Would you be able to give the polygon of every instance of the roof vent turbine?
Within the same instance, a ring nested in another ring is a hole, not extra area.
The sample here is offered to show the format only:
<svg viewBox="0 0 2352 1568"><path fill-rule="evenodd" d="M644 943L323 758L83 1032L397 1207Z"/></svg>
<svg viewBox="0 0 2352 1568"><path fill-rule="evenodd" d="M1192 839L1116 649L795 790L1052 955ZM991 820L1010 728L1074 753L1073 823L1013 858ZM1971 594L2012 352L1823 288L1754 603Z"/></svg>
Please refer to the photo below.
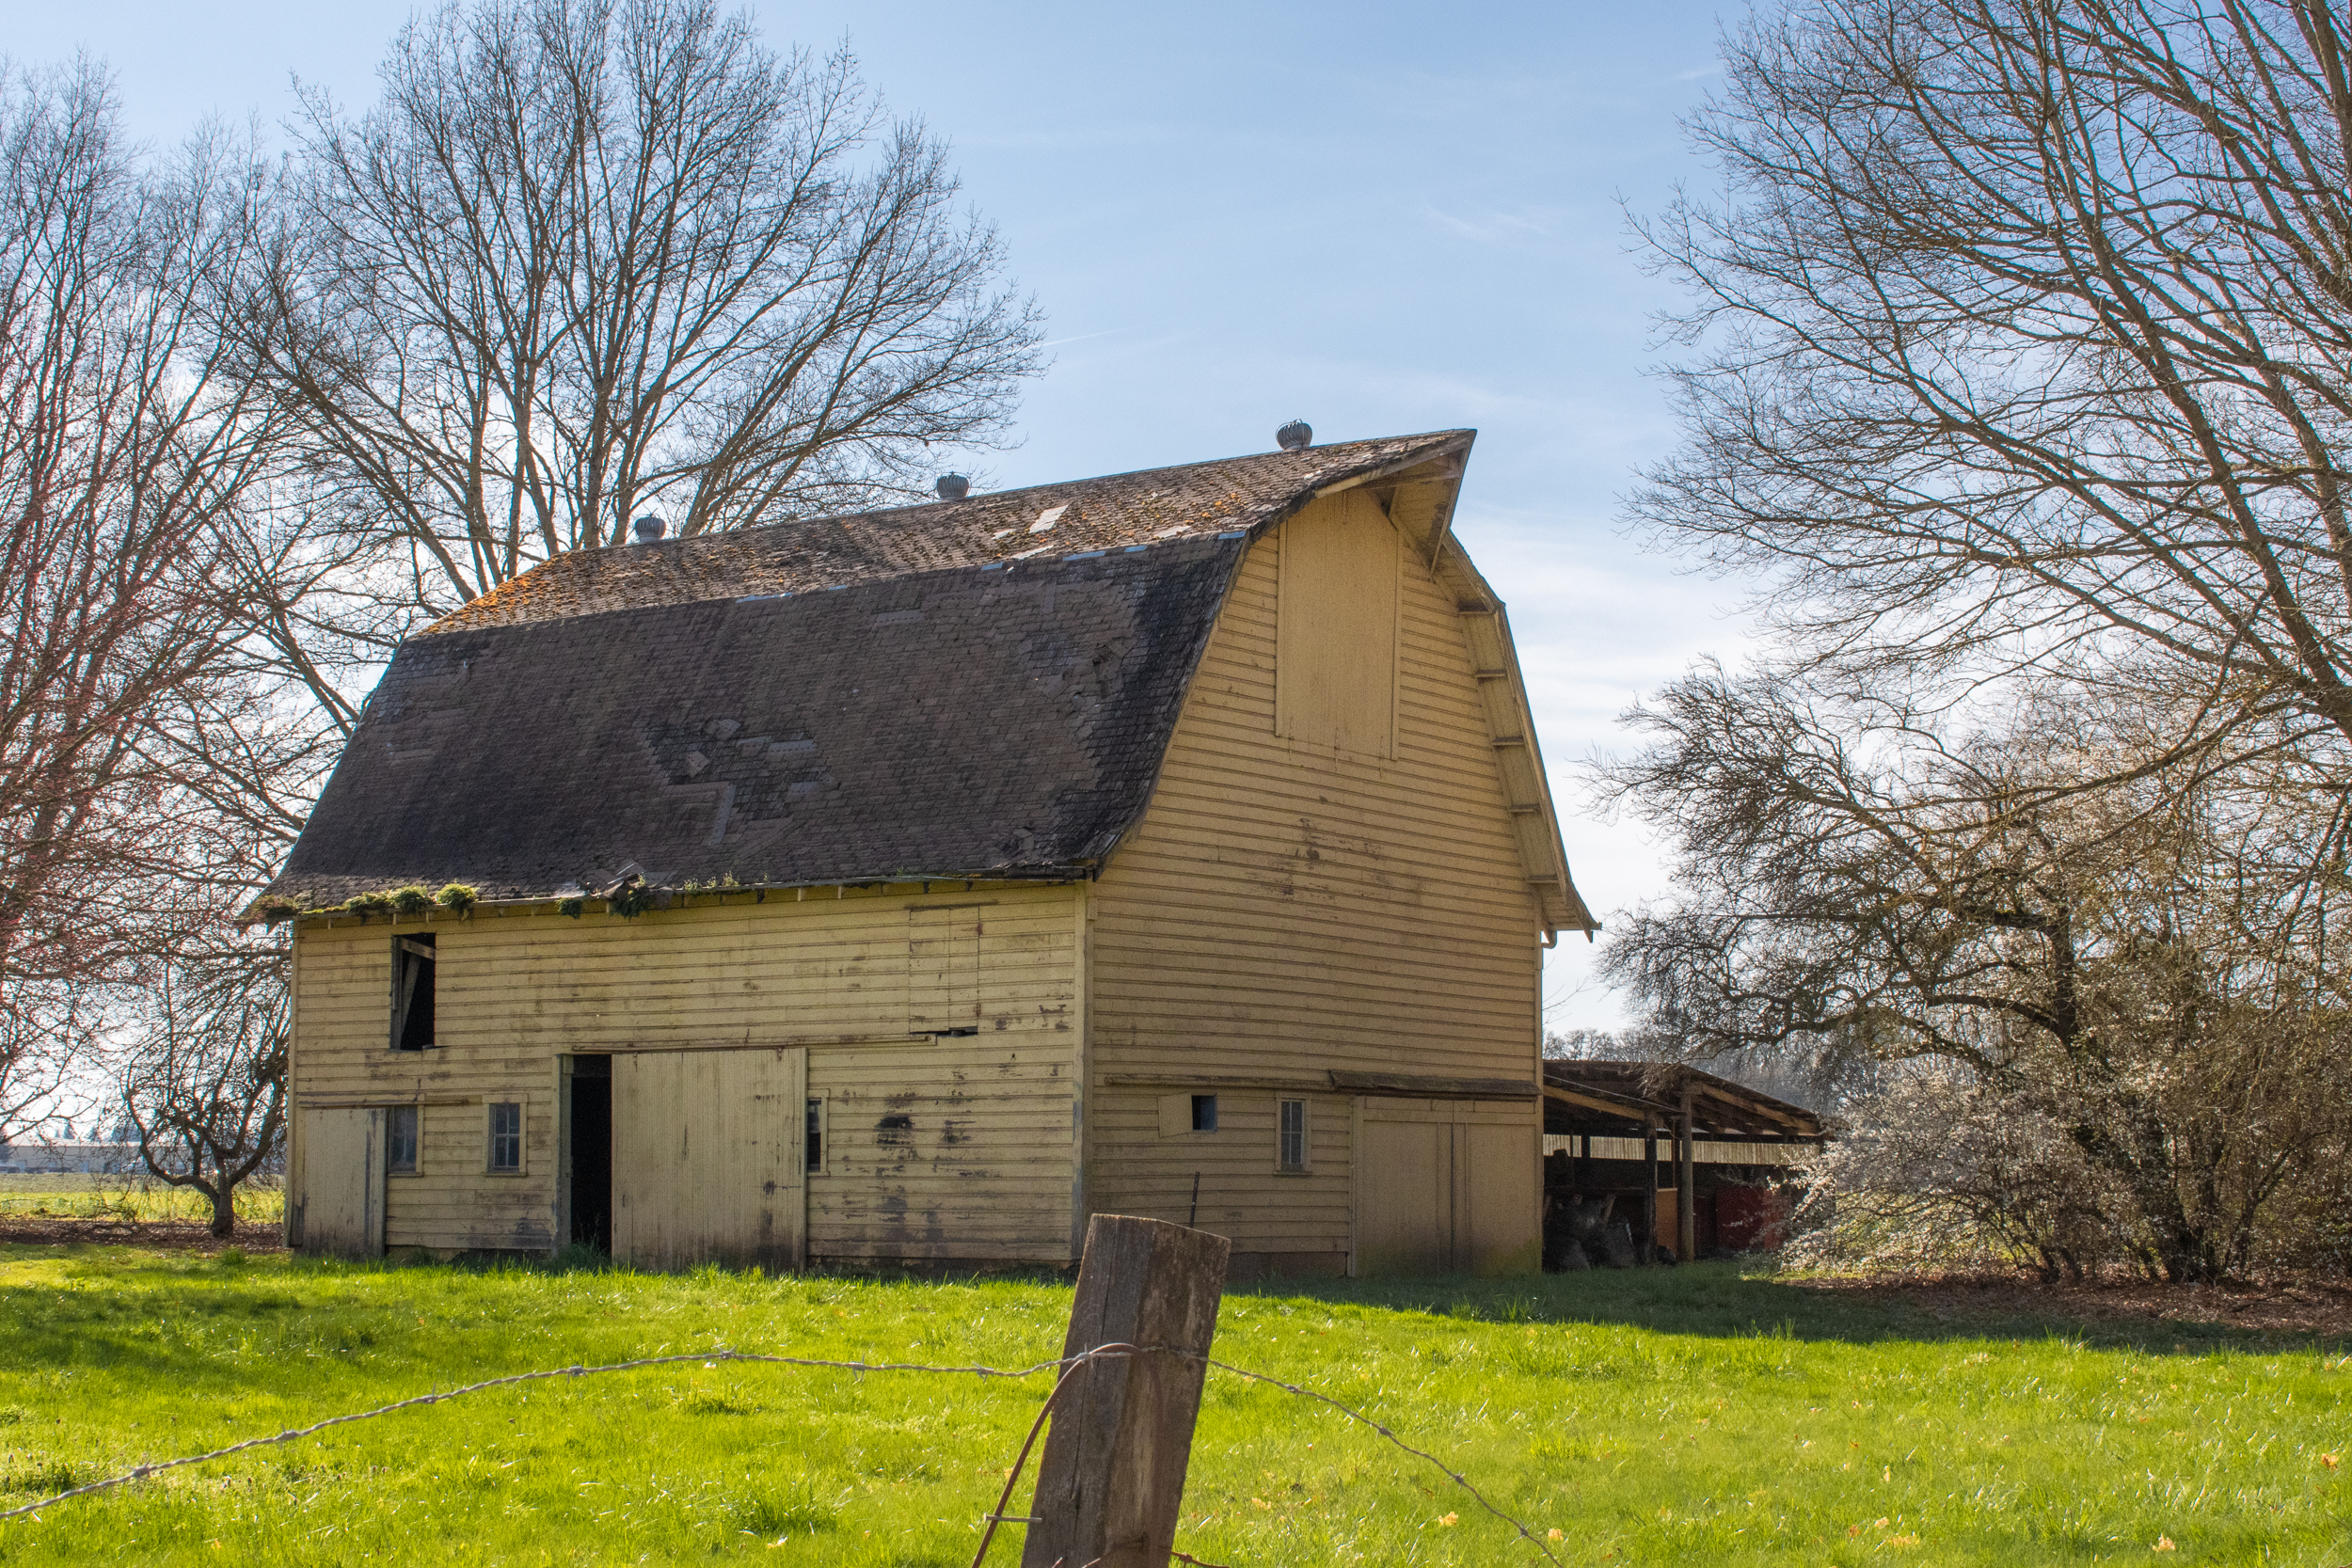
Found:
<svg viewBox="0 0 2352 1568"><path fill-rule="evenodd" d="M1277 439L1279 448L1287 451L1303 450L1311 444L1312 429L1303 419L1295 419L1278 429Z"/></svg>
<svg viewBox="0 0 2352 1568"><path fill-rule="evenodd" d="M666 531L666 523L660 517L650 514L637 518L631 527L638 542L649 544L658 541L663 537Z"/></svg>
<svg viewBox="0 0 2352 1568"><path fill-rule="evenodd" d="M967 499L971 481L965 476L954 473L941 475L935 482L935 491L942 500L956 501Z"/></svg>

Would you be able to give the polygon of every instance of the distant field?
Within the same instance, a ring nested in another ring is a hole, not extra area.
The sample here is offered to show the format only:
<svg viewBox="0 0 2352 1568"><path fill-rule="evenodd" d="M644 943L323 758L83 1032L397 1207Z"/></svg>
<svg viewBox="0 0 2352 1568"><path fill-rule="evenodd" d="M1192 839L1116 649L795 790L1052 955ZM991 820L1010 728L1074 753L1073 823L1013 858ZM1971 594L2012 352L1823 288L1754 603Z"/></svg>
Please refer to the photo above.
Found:
<svg viewBox="0 0 2352 1568"><path fill-rule="evenodd" d="M164 1220L210 1221L211 1204L201 1195L148 1179L67 1174L45 1175L0 1174L0 1218L14 1216L115 1220L136 1223ZM283 1218L283 1187L272 1181L241 1184L235 1198L241 1221L274 1223Z"/></svg>
<svg viewBox="0 0 2352 1568"><path fill-rule="evenodd" d="M1878 1292L1818 1290L1724 1264L1665 1272L1330 1287L1228 1296L1217 1354L1353 1402L1450 1460L1580 1565L2255 1563L2329 1568L2352 1556L2352 1361L2341 1341L2273 1341L2194 1323L2083 1324L2014 1309L1956 1313ZM362 1424L0 1525L0 1562L562 1563L727 1561L961 1568L1045 1384L700 1365L505 1389ZM508 1370L725 1345L824 1356L1022 1364L1056 1354L1070 1302L1067 1287L1040 1282L886 1283L836 1278L383 1267L94 1248L0 1247L0 1507L125 1466ZM1213 1373L1177 1544L1211 1563L1510 1564L1539 1560L1446 1481L1325 1408ZM990 1560L1018 1563L1018 1530L1006 1531Z"/></svg>

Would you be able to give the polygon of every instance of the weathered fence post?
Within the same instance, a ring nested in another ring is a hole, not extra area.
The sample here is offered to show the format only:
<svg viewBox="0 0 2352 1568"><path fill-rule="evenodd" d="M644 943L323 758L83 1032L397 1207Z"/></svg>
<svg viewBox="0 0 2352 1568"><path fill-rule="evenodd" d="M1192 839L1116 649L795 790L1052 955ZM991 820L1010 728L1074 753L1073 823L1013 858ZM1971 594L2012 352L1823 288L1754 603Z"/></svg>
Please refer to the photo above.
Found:
<svg viewBox="0 0 2352 1568"><path fill-rule="evenodd" d="M1030 1514L1022 1568L1166 1568L1173 1543L1202 1385L1214 1331L1232 1243L1221 1236L1152 1219L1097 1214L1089 1223L1063 1355L1069 1358L1107 1344L1176 1348L1188 1355L1145 1354L1106 1358L1077 1369L1054 1408Z"/></svg>

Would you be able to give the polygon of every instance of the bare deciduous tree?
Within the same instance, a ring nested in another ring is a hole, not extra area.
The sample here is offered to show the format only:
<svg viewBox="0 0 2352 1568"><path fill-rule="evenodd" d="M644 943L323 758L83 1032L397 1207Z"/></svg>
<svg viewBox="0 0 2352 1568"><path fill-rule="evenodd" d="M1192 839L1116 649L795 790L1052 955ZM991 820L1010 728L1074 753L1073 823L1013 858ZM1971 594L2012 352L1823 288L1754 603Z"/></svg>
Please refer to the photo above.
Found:
<svg viewBox="0 0 2352 1568"><path fill-rule="evenodd" d="M243 504L271 450L266 409L228 362L204 310L214 279L239 267L235 152L218 139L195 143L179 162L142 173L127 158L107 81L87 65L64 73L0 76L0 583L7 637L0 644L0 1126L31 1090L50 1083L92 1012L87 988L124 976L178 909L148 885L171 850L153 816L167 783L156 771L155 713L212 679L228 614L215 573L219 522Z"/></svg>
<svg viewBox="0 0 2352 1568"><path fill-rule="evenodd" d="M135 1035L120 1068L120 1103L149 1173L172 1185L194 1189L212 1203L211 1234L226 1240L234 1234L236 1190L283 1154L291 1014L283 943L249 940L184 948L162 965L135 1008L117 1022Z"/></svg>
<svg viewBox="0 0 2352 1568"><path fill-rule="evenodd" d="M2352 418L2352 67L2341 11L2308 0L1802 0L1729 40L1727 92L1693 123L1726 181L1722 200L1683 199L1643 230L1661 266L1690 283L1697 301L1678 325L1707 351L1676 376L1690 444L1653 473L1634 510L1663 540L1769 582L1763 599L1795 646L1838 681L1980 680L2025 667L2065 675L2094 695L2159 684L2183 695L2169 745L2189 749L2281 719L2312 734L2335 787L2352 729L2352 529L2345 513Z"/></svg>
<svg viewBox="0 0 2352 1568"><path fill-rule="evenodd" d="M1601 775L1607 793L1674 837L1676 896L1617 923L1603 968L1643 1004L1646 1034L1706 1059L1738 1053L1806 1064L1945 1063L2026 1125L2058 1128L2100 1185L2129 1198L2102 1212L2108 1244L2177 1278L2213 1279L2249 1266L2266 1205L2342 1154L2351 1124L2330 1068L2352 1024L2343 990L2342 874L2313 875L2311 857L2340 863L2346 824L2340 803L2312 802L2291 767L2258 779L2245 763L2220 779L2132 765L2172 731L2170 716L2088 718L2071 688L2007 727L1946 743L1932 716L1883 703L1838 705L1782 676L1735 680L1710 669L1687 677L1633 717L1656 743ZM2049 1259L2082 1246L2053 1232L2034 1243Z"/></svg>
<svg viewBox="0 0 2352 1568"><path fill-rule="evenodd" d="M410 24L383 65L381 103L355 119L309 93L282 244L240 301L244 341L304 433L322 518L391 548L416 605L446 609L564 551L626 542L632 515L655 507L686 534L850 504L912 475L929 443L985 443L1002 428L1017 380L1035 370L1033 313L994 282L1002 261L993 232L960 213L943 148L914 124L886 125L846 55L780 60L758 47L751 25L701 0L484 0Z"/></svg>

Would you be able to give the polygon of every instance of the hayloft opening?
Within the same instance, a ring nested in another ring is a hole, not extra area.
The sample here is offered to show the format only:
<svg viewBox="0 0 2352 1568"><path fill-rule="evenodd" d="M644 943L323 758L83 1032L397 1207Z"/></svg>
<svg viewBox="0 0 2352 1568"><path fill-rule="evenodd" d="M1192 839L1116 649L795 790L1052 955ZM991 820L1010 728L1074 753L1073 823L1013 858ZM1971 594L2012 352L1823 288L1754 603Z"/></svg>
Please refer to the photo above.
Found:
<svg viewBox="0 0 2352 1568"><path fill-rule="evenodd" d="M393 937L393 985L389 1044L396 1051L422 1051L435 1045L435 990L436 952L434 934Z"/></svg>

